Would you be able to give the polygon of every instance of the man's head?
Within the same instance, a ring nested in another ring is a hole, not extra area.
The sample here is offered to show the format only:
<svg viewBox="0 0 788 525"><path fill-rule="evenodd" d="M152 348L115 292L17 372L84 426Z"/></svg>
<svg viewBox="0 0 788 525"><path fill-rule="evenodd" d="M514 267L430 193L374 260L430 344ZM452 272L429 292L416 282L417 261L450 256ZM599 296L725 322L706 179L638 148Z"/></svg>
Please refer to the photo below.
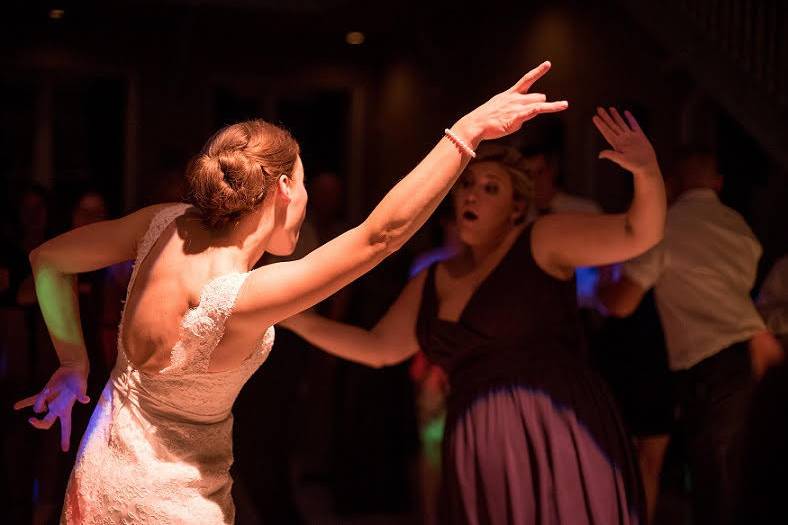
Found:
<svg viewBox="0 0 788 525"><path fill-rule="evenodd" d="M711 189L718 193L722 190L723 178L719 173L717 160L716 156L712 150L704 148L693 147L682 150L676 159L671 176L674 180L674 186L679 194L689 190L702 188Z"/></svg>
<svg viewBox="0 0 788 525"><path fill-rule="evenodd" d="M526 174L531 177L534 183L534 206L539 209L548 207L552 199L561 186L559 162L557 152L550 148L540 147L523 148L521 165Z"/></svg>

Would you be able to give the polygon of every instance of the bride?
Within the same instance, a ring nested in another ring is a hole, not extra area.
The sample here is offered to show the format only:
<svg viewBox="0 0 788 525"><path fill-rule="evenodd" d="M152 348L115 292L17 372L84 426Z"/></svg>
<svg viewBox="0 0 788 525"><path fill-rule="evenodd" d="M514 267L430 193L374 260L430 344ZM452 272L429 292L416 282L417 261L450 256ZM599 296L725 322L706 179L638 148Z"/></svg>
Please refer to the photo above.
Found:
<svg viewBox="0 0 788 525"><path fill-rule="evenodd" d="M481 141L501 137L517 131L523 123L541 113L565 110L567 102L546 102L545 95L528 93L533 83L550 69L547 61L454 124L429 154L385 196L364 222L297 261L274 264L250 271L263 253L288 254L294 249L305 214L307 196L298 145L286 131L259 119L227 126L211 138L187 169L190 203L147 207L122 218L78 228L44 243L30 254L38 300L61 364L41 391L15 404L15 409L32 407L37 416L29 419L34 428L48 429L59 419L63 451L69 447L73 403L87 403L86 380L89 371L75 291L76 275L132 259L136 260L119 329L117 363L101 395L81 444L65 497L63 523L233 523L234 517L229 470L232 460L232 404L245 381L263 363L274 341L273 324L312 306L364 274L405 243L417 231L455 183Z"/></svg>

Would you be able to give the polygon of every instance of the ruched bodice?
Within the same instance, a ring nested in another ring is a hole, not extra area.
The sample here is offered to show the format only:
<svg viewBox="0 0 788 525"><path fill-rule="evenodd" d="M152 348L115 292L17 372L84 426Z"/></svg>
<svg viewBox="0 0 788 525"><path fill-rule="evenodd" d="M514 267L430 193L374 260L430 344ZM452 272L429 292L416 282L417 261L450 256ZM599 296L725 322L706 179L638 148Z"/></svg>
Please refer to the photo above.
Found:
<svg viewBox="0 0 788 525"><path fill-rule="evenodd" d="M472 294L456 323L438 318L439 303L435 286L435 265L429 268L425 281L417 324L417 336L421 347L432 362L441 366L448 374L451 386L451 406L465 402L483 390L522 379L524 375L539 375L544 368L584 366L585 353L576 301L574 280L558 280L545 273L531 256L531 225L519 235L503 259Z"/></svg>
<svg viewBox="0 0 788 525"><path fill-rule="evenodd" d="M178 340L170 352L170 364L159 372L140 371L129 361L123 346L125 311L121 318L117 362L103 391L81 444L67 492L62 521L67 523L233 523L234 517L229 470L232 460L232 405L245 382L265 360L273 345L274 329L261 330L260 340L239 367L214 373L209 370L211 354L221 340L226 322L248 273L232 273L215 278L203 286L198 306L188 309L181 322ZM139 267L161 234L189 206L180 204L164 209L156 215L140 243L128 291L133 289Z"/></svg>

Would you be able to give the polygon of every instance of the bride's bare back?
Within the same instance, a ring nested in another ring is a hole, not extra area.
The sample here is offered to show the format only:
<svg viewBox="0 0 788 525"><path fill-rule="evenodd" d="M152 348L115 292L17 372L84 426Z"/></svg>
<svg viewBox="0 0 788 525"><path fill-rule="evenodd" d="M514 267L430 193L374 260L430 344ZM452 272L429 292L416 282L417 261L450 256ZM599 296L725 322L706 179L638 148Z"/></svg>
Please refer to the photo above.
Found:
<svg viewBox="0 0 788 525"><path fill-rule="evenodd" d="M231 259L222 251L207 246L205 230L195 209L181 206L176 218L165 226L135 270L134 281L130 287L122 323L120 342L129 360L138 369L148 373L157 373L172 365L172 352L182 337L184 317L201 306L201 297L207 287L219 277L234 271ZM259 331L250 332L246 339L233 331L227 335L233 339L233 347L247 349L234 353L224 351L214 352L208 370L214 372L229 369L239 365L249 354L248 349L267 327L259 327ZM194 245L198 245L200 251L192 254Z"/></svg>

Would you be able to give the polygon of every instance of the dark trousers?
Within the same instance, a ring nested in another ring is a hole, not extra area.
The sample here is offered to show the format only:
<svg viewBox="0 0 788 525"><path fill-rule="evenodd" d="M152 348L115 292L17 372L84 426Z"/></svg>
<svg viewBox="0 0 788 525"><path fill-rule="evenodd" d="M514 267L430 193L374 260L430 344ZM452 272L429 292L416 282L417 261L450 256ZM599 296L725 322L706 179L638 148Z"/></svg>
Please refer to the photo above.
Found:
<svg viewBox="0 0 788 525"><path fill-rule="evenodd" d="M731 522L741 488L743 457L743 437L751 403L754 385L747 341L733 345L704 360L691 368L676 374L676 390L679 426L686 447L691 475L694 524L724 525Z"/></svg>

